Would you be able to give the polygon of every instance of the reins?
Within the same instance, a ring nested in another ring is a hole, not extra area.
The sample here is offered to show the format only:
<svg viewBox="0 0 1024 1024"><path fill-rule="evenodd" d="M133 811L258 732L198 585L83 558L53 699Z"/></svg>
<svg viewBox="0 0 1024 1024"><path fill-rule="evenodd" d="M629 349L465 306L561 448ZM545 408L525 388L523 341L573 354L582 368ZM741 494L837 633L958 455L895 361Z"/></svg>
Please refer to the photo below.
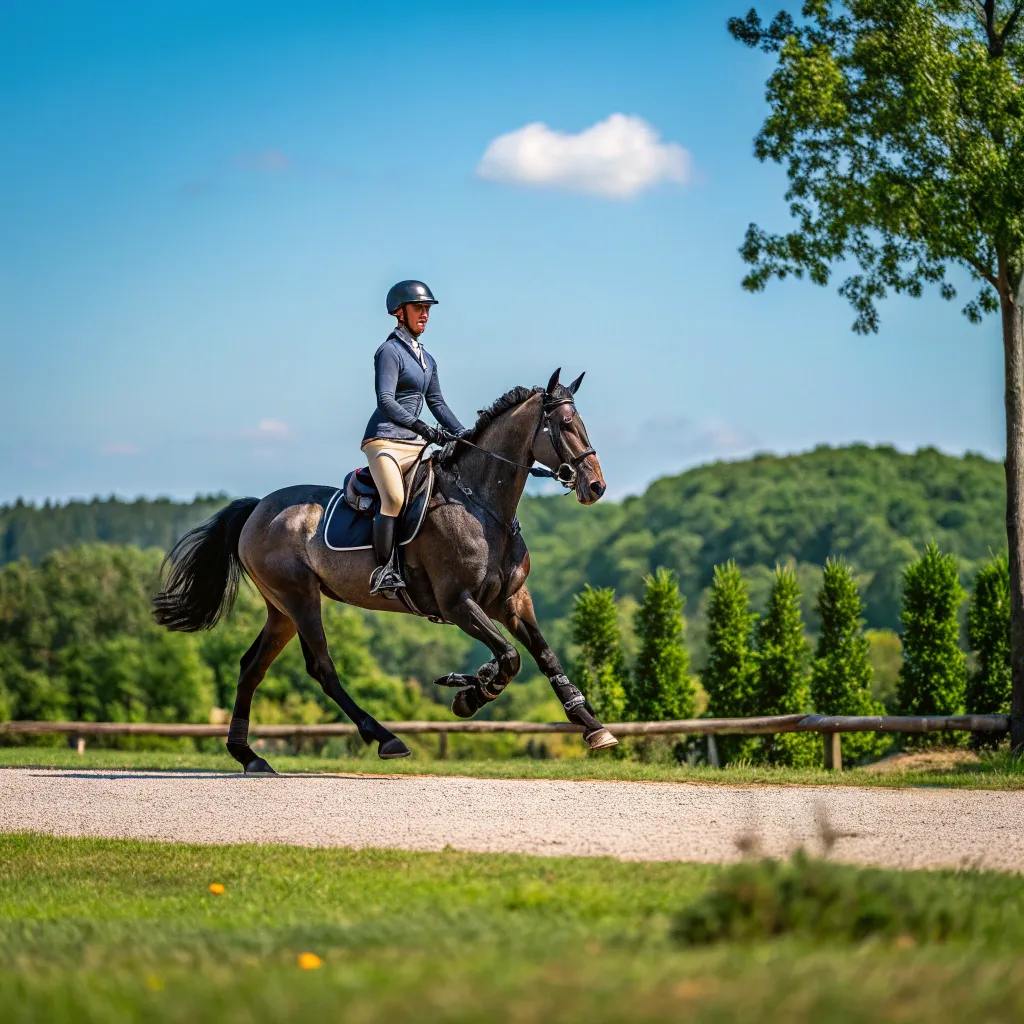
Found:
<svg viewBox="0 0 1024 1024"><path fill-rule="evenodd" d="M463 438L449 442L441 452L438 463L450 473L457 488L469 499L514 536L521 531L517 515L509 525L463 482L453 458L457 445L461 443L485 455L537 478L548 478L556 480L569 492L577 485L579 463L597 452L589 445L575 457L567 450L561 430L553 430L547 420L548 415L556 408L566 404L572 404L572 398L543 404L544 423L543 430L548 433L557 457L562 460L556 470L538 466L520 464Z"/></svg>
<svg viewBox="0 0 1024 1024"><path fill-rule="evenodd" d="M546 467L530 466L517 463L497 453L488 450L464 438L460 438L450 443L453 447L459 444L464 444L478 451L491 458L523 471L528 472L531 476L539 478L550 478L557 479L557 472ZM446 461L451 457L442 454L442 462Z"/></svg>

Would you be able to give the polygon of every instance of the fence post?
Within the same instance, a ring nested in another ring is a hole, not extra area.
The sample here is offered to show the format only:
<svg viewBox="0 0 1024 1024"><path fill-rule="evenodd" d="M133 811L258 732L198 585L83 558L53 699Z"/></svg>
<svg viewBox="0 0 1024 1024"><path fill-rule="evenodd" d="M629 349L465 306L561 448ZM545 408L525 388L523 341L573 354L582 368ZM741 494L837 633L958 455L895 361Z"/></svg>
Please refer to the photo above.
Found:
<svg viewBox="0 0 1024 1024"><path fill-rule="evenodd" d="M720 763L716 742L714 734L708 732L707 737L707 757L709 766L715 768L720 768Z"/></svg>
<svg viewBox="0 0 1024 1024"><path fill-rule="evenodd" d="M444 760L447 759L448 753L448 734L445 730L438 734L438 759Z"/></svg>
<svg viewBox="0 0 1024 1024"><path fill-rule="evenodd" d="M841 736L840 732L822 732L822 737L824 748L824 766L826 770L842 771Z"/></svg>

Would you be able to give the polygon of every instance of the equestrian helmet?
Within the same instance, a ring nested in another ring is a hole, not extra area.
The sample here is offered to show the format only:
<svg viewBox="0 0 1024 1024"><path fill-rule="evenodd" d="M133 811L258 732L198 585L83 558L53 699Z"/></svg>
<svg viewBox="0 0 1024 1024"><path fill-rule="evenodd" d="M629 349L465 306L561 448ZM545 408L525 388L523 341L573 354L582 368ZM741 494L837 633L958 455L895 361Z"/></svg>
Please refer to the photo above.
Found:
<svg viewBox="0 0 1024 1024"><path fill-rule="evenodd" d="M386 298L387 312L392 315L402 306L407 303L416 303L437 304L437 301L427 285L420 281L414 280L405 280L394 285L389 291Z"/></svg>

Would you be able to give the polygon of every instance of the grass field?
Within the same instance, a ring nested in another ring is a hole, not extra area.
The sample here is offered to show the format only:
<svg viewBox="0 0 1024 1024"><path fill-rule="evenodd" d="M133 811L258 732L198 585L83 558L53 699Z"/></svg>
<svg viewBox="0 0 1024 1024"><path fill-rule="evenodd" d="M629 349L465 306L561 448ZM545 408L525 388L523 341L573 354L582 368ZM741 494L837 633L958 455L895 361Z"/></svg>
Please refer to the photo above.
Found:
<svg viewBox="0 0 1024 1024"><path fill-rule="evenodd" d="M512 758L481 760L421 758L381 761L372 756L361 758L267 755L275 769L282 772L311 772L457 775L492 778L545 778L549 779L690 782L739 785L778 784L879 786L934 786L979 789L1024 789L1024 763L999 752L978 760L965 751L913 755L902 769L896 761L890 770L880 771L877 766L834 773L822 770L740 766L718 769L659 764L644 764L611 756L553 759ZM135 751L92 748L81 754L63 747L0 747L0 766L62 767L67 768L195 770L238 771L238 765L225 753L184 753L166 750Z"/></svg>
<svg viewBox="0 0 1024 1024"><path fill-rule="evenodd" d="M0 1015L7 1022L216 1022L224 1024L289 1021L499 1021L518 1022L690 1020L704 1022L1010 1021L1024 1019L1024 895L1020 878L994 874L875 874L885 885L912 886L923 902L981 910L954 940L916 943L911 935L859 943L804 936L684 949L671 937L676 912L698 900L728 869L686 864L629 864L603 860L260 847L204 847L24 836L0 836ZM321 963L312 970L300 967L300 956L312 953Z"/></svg>

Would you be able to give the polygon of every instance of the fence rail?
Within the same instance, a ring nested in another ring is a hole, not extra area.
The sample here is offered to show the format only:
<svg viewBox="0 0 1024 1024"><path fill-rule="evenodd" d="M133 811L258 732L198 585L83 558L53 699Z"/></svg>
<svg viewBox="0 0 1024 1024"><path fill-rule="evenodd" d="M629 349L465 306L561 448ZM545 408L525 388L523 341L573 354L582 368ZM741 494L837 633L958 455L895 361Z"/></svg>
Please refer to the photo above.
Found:
<svg viewBox="0 0 1024 1024"><path fill-rule="evenodd" d="M764 717L613 723L606 727L616 736L683 735L704 735L708 737L708 761L718 766L715 735L765 735L789 732L817 732L823 736L826 768L841 769L841 733L868 732L917 734L939 732L970 732L999 736L1009 731L1009 715L905 716L832 716L796 714ZM214 738L227 736L228 724L12 721L0 723L0 735L67 734L82 753L88 736L148 736ZM517 721L402 721L381 723L397 735L440 735L441 753L445 756L449 734L496 734L541 735L583 732L580 726L569 723L541 723ZM357 728L349 723L250 725L250 737L290 739L298 747L306 740L357 734Z"/></svg>

